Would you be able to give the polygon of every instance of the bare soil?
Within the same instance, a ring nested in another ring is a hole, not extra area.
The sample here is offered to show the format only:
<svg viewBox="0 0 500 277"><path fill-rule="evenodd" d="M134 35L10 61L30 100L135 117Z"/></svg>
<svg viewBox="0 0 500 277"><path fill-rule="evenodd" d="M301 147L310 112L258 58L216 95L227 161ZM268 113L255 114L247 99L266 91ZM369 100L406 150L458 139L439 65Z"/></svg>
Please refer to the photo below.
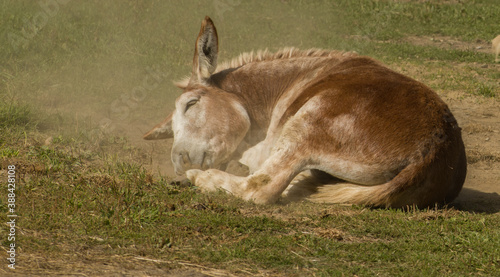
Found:
<svg viewBox="0 0 500 277"><path fill-rule="evenodd" d="M483 53L491 53L491 42L482 40L478 40L474 42L465 42L451 37L443 36L408 36L402 40L414 45L421 46L429 46L441 48L446 49L450 49L466 51L475 51Z"/></svg>

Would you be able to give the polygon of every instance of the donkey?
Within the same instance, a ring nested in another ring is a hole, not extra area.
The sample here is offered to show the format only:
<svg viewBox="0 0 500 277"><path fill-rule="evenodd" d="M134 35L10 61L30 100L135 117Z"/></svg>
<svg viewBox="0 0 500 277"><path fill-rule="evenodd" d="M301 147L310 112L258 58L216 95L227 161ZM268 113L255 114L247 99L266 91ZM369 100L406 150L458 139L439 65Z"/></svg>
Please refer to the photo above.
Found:
<svg viewBox="0 0 500 277"><path fill-rule="evenodd" d="M311 201L330 203L347 203L383 207L431 206L450 202L460 193L466 174L466 156L459 126L446 104L428 87L410 78L395 72L375 60L354 53L313 49L301 51L290 47L271 54L268 50L243 54L217 68L218 36L213 21L205 16L196 42L191 76L176 84L184 91L175 101L175 110L161 123L143 136L145 140L174 138L171 156L177 175L185 173L191 182L205 191L223 190L240 198L262 204L275 202L285 193L295 191L303 194ZM248 167L249 176L238 176L222 170L231 160L237 160ZM293 180L302 172L310 172L307 182Z"/></svg>

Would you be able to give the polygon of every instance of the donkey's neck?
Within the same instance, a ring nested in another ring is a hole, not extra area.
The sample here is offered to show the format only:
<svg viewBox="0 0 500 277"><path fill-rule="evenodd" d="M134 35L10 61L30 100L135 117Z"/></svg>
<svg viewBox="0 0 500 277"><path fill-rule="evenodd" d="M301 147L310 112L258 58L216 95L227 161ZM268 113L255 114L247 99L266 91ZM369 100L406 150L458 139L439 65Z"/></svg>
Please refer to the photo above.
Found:
<svg viewBox="0 0 500 277"><path fill-rule="evenodd" d="M268 128L279 128L282 126L275 126L281 117L281 111L278 107L288 105L282 101L294 101L299 95L302 87L309 83L318 72L324 70L324 63L331 59L324 57L300 57L280 60L264 61L249 63L237 68L230 68L212 75L211 82L216 86L225 91L235 94L241 100L241 104L245 107L251 120L251 127L252 137L256 137L259 141L265 138Z"/></svg>

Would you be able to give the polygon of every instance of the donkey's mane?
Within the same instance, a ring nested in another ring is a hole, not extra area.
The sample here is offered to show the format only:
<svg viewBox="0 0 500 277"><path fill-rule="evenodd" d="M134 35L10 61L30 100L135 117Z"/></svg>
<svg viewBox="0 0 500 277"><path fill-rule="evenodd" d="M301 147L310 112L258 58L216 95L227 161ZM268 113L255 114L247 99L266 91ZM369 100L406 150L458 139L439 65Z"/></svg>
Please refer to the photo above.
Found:
<svg viewBox="0 0 500 277"><path fill-rule="evenodd" d="M307 57L324 57L337 59L339 60L343 58L355 56L358 55L354 52L349 52L333 50L327 50L315 48L304 50L300 50L293 47L286 47L288 48L283 48L274 53L269 51L268 49L248 52L245 52L234 58L228 61L226 61L217 66L215 73L231 68L236 68L252 62L270 61L274 60ZM182 89L187 87L191 76L187 76L174 84Z"/></svg>
<svg viewBox="0 0 500 277"><path fill-rule="evenodd" d="M323 57L336 58L340 59L346 57L354 56L357 54L353 52L348 52L332 50L328 50L313 48L305 50L300 50L296 48L292 47L286 47L288 48L283 48L274 53L269 51L268 49L248 52L243 53L229 61L227 61L218 66L215 73L231 68L236 68L252 62L270 61L274 60L304 57Z"/></svg>

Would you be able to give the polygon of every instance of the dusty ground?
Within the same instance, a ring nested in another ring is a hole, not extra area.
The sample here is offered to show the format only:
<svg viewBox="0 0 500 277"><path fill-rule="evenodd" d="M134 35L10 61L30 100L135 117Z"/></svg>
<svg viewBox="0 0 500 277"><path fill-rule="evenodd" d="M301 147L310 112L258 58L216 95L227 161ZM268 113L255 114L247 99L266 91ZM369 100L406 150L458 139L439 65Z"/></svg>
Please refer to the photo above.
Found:
<svg viewBox="0 0 500 277"><path fill-rule="evenodd" d="M474 42L466 42L455 39L450 37L442 36L408 36L403 40L409 43L419 46L429 46L442 48L459 50L466 51L475 51L483 53L491 53L491 46L490 42L482 40L478 40Z"/></svg>
<svg viewBox="0 0 500 277"><path fill-rule="evenodd" d="M462 133L466 148L468 159L468 172L464 187L461 193L454 203L458 209L468 210L476 212L491 212L495 213L500 211L500 113L500 106L498 100L468 98L463 100L457 99L445 99L454 113L462 128Z"/></svg>
<svg viewBox="0 0 500 277"><path fill-rule="evenodd" d="M115 256L105 258L99 253L86 253L77 259L71 258L71 263L65 263L60 260L36 256L32 256L26 259L33 261L33 269L22 271L30 273L19 273L19 270L14 271L3 268L0 269L0 276L109 276L132 277L160 276L181 277L236 276L228 272L186 262L175 261L157 260L140 257Z"/></svg>

